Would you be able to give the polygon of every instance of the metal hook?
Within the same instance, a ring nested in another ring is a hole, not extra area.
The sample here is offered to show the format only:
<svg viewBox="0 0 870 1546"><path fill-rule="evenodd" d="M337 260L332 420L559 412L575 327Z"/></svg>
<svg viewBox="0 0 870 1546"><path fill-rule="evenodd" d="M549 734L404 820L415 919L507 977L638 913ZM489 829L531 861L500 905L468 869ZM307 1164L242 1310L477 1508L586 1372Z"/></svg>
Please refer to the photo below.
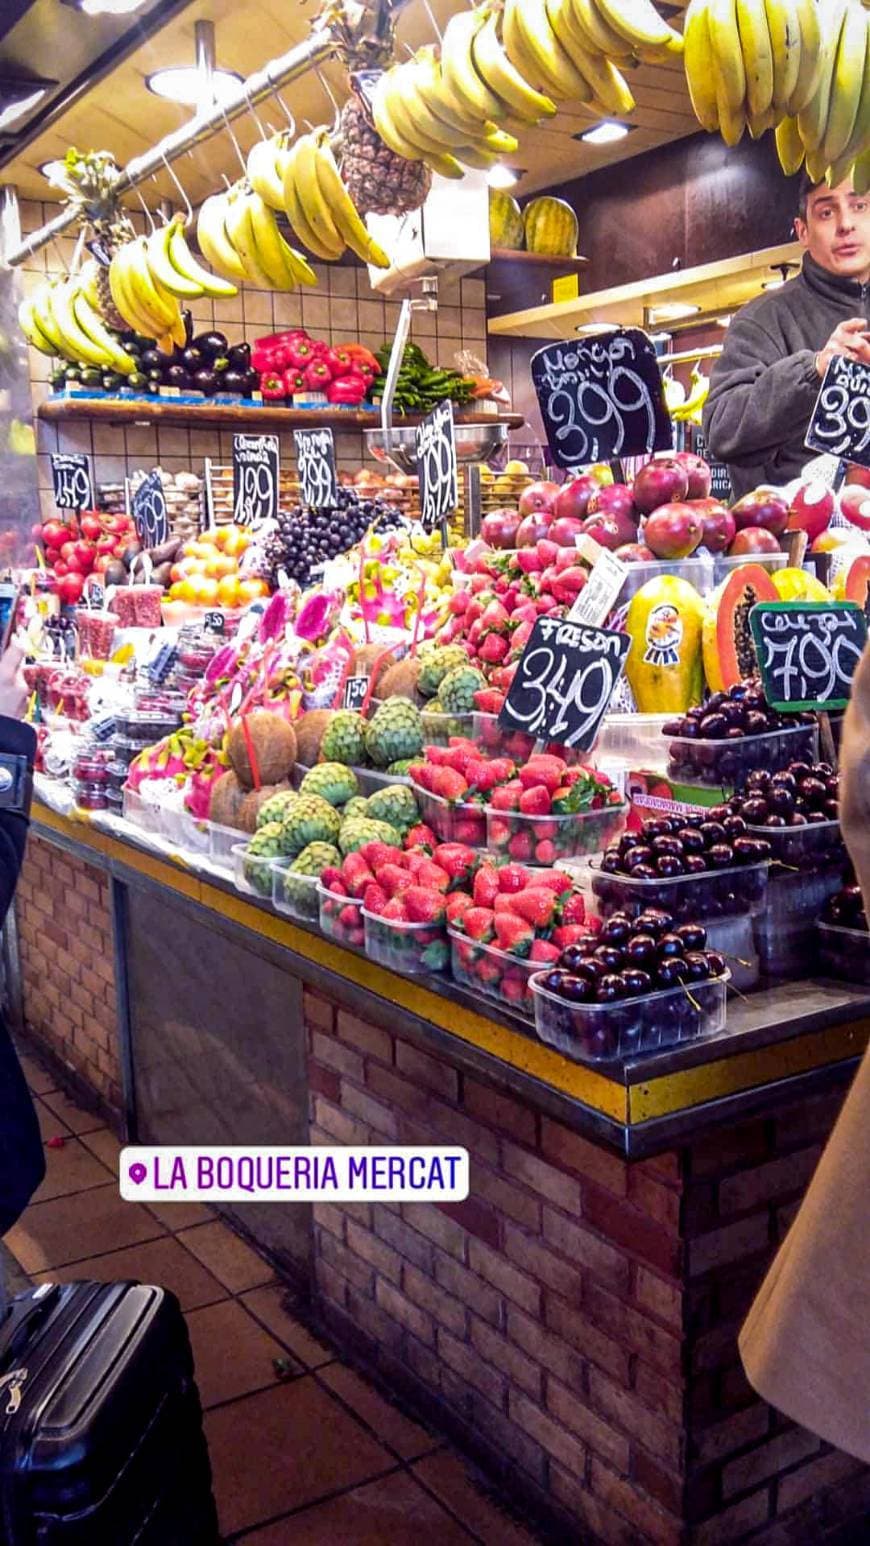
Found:
<svg viewBox="0 0 870 1546"><path fill-rule="evenodd" d="M84 225L79 231L75 244L71 261L71 267L69 271L72 275L77 274L80 268L85 236L85 229Z"/></svg>
<svg viewBox="0 0 870 1546"><path fill-rule="evenodd" d="M274 100L280 108L288 124L291 138L296 136L297 125L295 117L291 111L287 106L278 92L274 92Z"/></svg>
<svg viewBox="0 0 870 1546"><path fill-rule="evenodd" d="M329 132L333 136L337 131L341 116L341 110L330 84L319 67L314 72L318 81L328 98L333 109L334 117L333 124Z"/></svg>
<svg viewBox="0 0 870 1546"><path fill-rule="evenodd" d="M57 237L52 236L52 245L62 268L69 278L70 269Z"/></svg>
<svg viewBox="0 0 870 1546"><path fill-rule="evenodd" d="M443 36L438 22L432 10L428 0L423 0L423 5L428 18L431 23L440 43L443 43Z"/></svg>
<svg viewBox="0 0 870 1546"><path fill-rule="evenodd" d="M141 205L152 232L156 229L154 218L143 197L138 185L135 185L133 190Z"/></svg>
<svg viewBox="0 0 870 1546"><path fill-rule="evenodd" d="M193 219L193 209L189 199L179 179L161 146L160 149L161 159L171 179L179 193L186 209L185 224L190 223Z"/></svg>
<svg viewBox="0 0 870 1546"><path fill-rule="evenodd" d="M235 151L244 175L247 175L247 167L246 160L232 129L230 120L223 102L219 101L222 116L229 136Z"/></svg>
<svg viewBox="0 0 870 1546"><path fill-rule="evenodd" d="M247 79L243 84L243 92L246 106L254 121L256 127L262 140L267 141L267 136L263 126L257 114L249 95L248 84Z"/></svg>

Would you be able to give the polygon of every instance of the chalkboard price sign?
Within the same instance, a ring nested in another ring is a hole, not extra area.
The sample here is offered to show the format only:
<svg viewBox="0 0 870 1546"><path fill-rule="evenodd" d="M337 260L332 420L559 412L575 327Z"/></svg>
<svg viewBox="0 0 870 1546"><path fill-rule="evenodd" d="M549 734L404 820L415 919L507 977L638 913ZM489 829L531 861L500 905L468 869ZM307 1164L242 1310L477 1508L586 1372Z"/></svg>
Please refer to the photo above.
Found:
<svg viewBox="0 0 870 1546"><path fill-rule="evenodd" d="M653 344L643 329L617 329L583 340L569 340L545 346L531 358L531 372L552 459L558 467L565 469L672 448L672 428L664 399L662 379Z"/></svg>
<svg viewBox="0 0 870 1546"><path fill-rule="evenodd" d="M94 500L89 457L83 453L56 453L51 455L51 464L55 504L60 509L82 510L93 507Z"/></svg>
<svg viewBox="0 0 870 1546"><path fill-rule="evenodd" d="M361 711L369 686L369 677L362 675L354 675L347 678L344 684L343 705L345 709L357 712Z"/></svg>
<svg viewBox="0 0 870 1546"><path fill-rule="evenodd" d="M765 695L770 705L782 712L816 709L824 711L845 708L849 698L852 679L867 638L867 623L861 609L852 602L793 602L759 603L752 608L749 618Z"/></svg>
<svg viewBox="0 0 870 1546"><path fill-rule="evenodd" d="M807 448L870 467L870 367L835 354L828 366L814 407L805 441Z"/></svg>
<svg viewBox="0 0 870 1546"><path fill-rule="evenodd" d="M139 485L132 496L131 507L137 534L144 549L154 548L168 541L170 533L167 506L160 474L154 469Z"/></svg>
<svg viewBox="0 0 870 1546"><path fill-rule="evenodd" d="M420 485L421 521L425 530L431 532L456 510L458 502L458 480L452 403L445 399L430 412L416 430L417 467Z"/></svg>
<svg viewBox="0 0 870 1546"><path fill-rule="evenodd" d="M225 621L224 614L218 610L210 610L205 613L203 623L204 631L221 636L225 633Z"/></svg>
<svg viewBox="0 0 870 1546"><path fill-rule="evenodd" d="M278 514L279 498L279 443L277 435L249 435L240 433L233 435L233 518L237 524L255 529Z"/></svg>
<svg viewBox="0 0 870 1546"><path fill-rule="evenodd" d="M294 437L302 500L305 505L314 509L321 509L335 506L337 501L338 483L333 432L329 428L294 430Z"/></svg>
<svg viewBox="0 0 870 1546"><path fill-rule="evenodd" d="M548 617L538 619L519 661L508 695L499 715L499 725L508 732L520 729L528 734L583 751L592 746L614 690L622 674L631 642L629 634Z"/></svg>

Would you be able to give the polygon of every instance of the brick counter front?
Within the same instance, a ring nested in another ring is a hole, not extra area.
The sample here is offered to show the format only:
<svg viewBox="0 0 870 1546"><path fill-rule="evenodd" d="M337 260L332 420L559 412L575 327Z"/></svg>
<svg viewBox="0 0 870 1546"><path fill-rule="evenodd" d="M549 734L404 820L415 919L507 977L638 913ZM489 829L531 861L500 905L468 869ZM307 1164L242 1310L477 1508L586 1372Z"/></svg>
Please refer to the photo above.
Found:
<svg viewBox="0 0 870 1546"><path fill-rule="evenodd" d="M587 1532L612 1546L705 1546L746 1539L768 1546L807 1546L870 1509L870 1472L760 1403L743 1376L735 1344L739 1326L776 1246L789 1225L843 1098L838 1093L633 1165L308 989L304 995L313 1143L462 1144L471 1156L471 1194L464 1204L315 1206L315 1273L323 1313L340 1335L363 1334L368 1355L390 1380L435 1393L457 1433L513 1486L562 1513L562 1528Z"/></svg>

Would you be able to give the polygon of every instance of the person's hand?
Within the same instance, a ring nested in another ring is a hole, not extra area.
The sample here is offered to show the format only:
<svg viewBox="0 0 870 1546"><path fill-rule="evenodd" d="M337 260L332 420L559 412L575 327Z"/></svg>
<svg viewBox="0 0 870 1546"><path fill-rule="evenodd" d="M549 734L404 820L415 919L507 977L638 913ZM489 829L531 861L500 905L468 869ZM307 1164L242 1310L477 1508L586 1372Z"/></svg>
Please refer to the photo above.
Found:
<svg viewBox="0 0 870 1546"><path fill-rule="evenodd" d="M25 710L29 694L23 671L23 663L26 651L23 645L17 640L12 639L0 661L0 715L21 720Z"/></svg>
<svg viewBox="0 0 870 1546"><path fill-rule="evenodd" d="M833 356L838 354L870 366L870 343L867 320L862 318L853 318L844 321L839 324L823 348L816 356L815 364L819 376L823 378Z"/></svg>

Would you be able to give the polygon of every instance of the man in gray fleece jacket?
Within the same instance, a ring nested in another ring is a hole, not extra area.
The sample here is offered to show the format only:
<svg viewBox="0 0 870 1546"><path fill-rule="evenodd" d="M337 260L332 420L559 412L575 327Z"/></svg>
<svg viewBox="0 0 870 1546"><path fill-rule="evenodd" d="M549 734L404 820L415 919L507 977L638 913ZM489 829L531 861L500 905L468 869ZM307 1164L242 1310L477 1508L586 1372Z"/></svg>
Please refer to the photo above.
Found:
<svg viewBox="0 0 870 1546"><path fill-rule="evenodd" d="M832 189L803 180L795 232L805 251L801 272L796 278L744 306L730 324L722 353L714 367L702 425L710 453L728 466L735 498L764 483L781 485L798 476L814 453L805 448L804 439L820 384L832 356L837 353L870 365L870 197L854 194L850 179Z"/></svg>

